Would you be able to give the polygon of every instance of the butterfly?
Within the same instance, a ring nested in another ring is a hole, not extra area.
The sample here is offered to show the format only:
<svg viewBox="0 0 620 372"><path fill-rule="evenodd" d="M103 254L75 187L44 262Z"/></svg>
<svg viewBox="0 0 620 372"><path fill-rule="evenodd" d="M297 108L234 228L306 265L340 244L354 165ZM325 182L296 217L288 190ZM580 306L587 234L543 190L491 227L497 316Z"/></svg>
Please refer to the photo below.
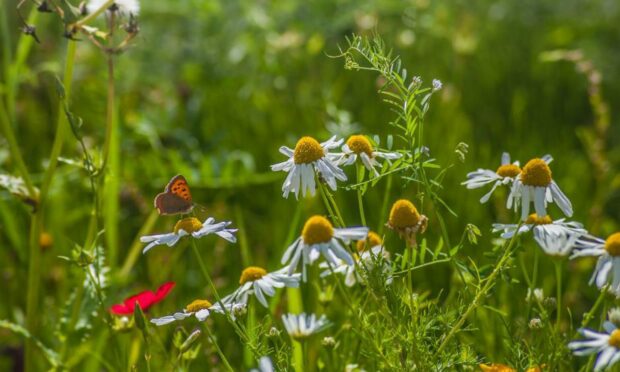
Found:
<svg viewBox="0 0 620 372"><path fill-rule="evenodd" d="M158 194L154 200L154 205L160 215L166 215L183 214L191 212L194 206L189 186L184 176L180 175L177 175L170 180L165 189L164 192Z"/></svg>

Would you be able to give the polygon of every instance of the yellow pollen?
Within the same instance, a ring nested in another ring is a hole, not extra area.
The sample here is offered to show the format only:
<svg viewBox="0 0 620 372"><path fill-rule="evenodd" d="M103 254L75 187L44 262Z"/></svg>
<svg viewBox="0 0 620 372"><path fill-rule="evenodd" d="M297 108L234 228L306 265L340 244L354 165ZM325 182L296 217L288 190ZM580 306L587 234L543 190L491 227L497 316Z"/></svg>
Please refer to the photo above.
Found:
<svg viewBox="0 0 620 372"><path fill-rule="evenodd" d="M615 329L610 335L608 342L609 345L614 347L620 349L620 331L619 329Z"/></svg>
<svg viewBox="0 0 620 372"><path fill-rule="evenodd" d="M543 217L540 217L535 213L529 215L525 222L525 224L532 224L537 225L552 224L552 220L548 215Z"/></svg>
<svg viewBox="0 0 620 372"><path fill-rule="evenodd" d="M371 144L367 138L363 135L353 135L349 137L346 143L351 150L357 154L364 152L370 157L372 157L373 152Z"/></svg>
<svg viewBox="0 0 620 372"><path fill-rule="evenodd" d="M616 232L608 237L605 242L605 250L612 256L620 256L620 232Z"/></svg>
<svg viewBox="0 0 620 372"><path fill-rule="evenodd" d="M316 215L308 219L303 228L302 235L304 243L311 245L316 244L329 242L333 238L334 230L332 224L324 217Z"/></svg>
<svg viewBox="0 0 620 372"><path fill-rule="evenodd" d="M536 158L529 161L523 168L521 174L521 180L524 185L543 187L547 186L551 183L552 179L551 171L549 167L545 161L538 158Z"/></svg>
<svg viewBox="0 0 620 372"><path fill-rule="evenodd" d="M377 233L370 231L366 239L357 241L357 250L358 252L362 252L368 249L382 244L382 240L381 238Z"/></svg>
<svg viewBox="0 0 620 372"><path fill-rule="evenodd" d="M415 206L409 201L405 199L402 199L395 202L392 207L390 213L388 222L391 227L396 228L400 228L413 227L417 225L420 220L420 215L417 210Z"/></svg>
<svg viewBox="0 0 620 372"><path fill-rule="evenodd" d="M186 306L185 311L194 313L204 309L209 309L212 305L208 300L200 299L196 299Z"/></svg>
<svg viewBox="0 0 620 372"><path fill-rule="evenodd" d="M176 235L181 229L188 233L191 233L200 230L203 226L201 222L197 218L193 217L188 217L178 221L175 225L173 231Z"/></svg>
<svg viewBox="0 0 620 372"><path fill-rule="evenodd" d="M242 285L246 283L246 282L255 281L261 278L267 274L266 270L260 267L252 266L250 266L243 270L239 282Z"/></svg>
<svg viewBox="0 0 620 372"><path fill-rule="evenodd" d="M519 166L512 164L504 164L506 165L502 165L497 169L496 174L502 177L508 177L513 178L517 176L521 171L521 169Z"/></svg>
<svg viewBox="0 0 620 372"><path fill-rule="evenodd" d="M295 147L294 154L294 162L297 164L304 164L311 163L322 158L325 154L323 149L320 144L317 140L308 136L306 136L299 139Z"/></svg>

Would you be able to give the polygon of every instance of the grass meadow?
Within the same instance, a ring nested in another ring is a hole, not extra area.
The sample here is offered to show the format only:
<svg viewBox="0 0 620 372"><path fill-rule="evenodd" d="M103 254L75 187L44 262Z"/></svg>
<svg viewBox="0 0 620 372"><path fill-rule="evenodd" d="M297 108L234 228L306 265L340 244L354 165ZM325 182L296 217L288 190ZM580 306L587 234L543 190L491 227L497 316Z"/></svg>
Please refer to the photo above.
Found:
<svg viewBox="0 0 620 372"><path fill-rule="evenodd" d="M620 4L614 0L381 1L323 0L313 1L123 0L4 0L0 5L0 365L2 371L410 371L620 371L620 129L618 122L620 91Z"/></svg>

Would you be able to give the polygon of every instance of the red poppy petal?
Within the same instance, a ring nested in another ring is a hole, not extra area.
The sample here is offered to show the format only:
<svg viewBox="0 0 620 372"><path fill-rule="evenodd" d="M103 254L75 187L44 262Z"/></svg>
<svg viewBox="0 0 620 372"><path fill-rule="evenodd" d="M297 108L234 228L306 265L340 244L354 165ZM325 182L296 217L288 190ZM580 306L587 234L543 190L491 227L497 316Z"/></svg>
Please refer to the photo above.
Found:
<svg viewBox="0 0 620 372"><path fill-rule="evenodd" d="M124 305L117 304L110 307L110 311L114 314L119 315L127 315L132 313L133 311L133 309L130 310L129 308Z"/></svg>
<svg viewBox="0 0 620 372"><path fill-rule="evenodd" d="M118 315L125 315L132 314L135 308L135 304L138 303L141 309L145 311L151 306L161 301L165 298L175 285L175 282L167 282L159 287L156 293L149 290L134 295L124 300L123 304L119 304L113 305L110 309L111 312Z"/></svg>
<svg viewBox="0 0 620 372"><path fill-rule="evenodd" d="M175 286L175 282L167 282L160 286L157 291L155 295L156 301L158 302L164 299L168 294L174 287Z"/></svg>

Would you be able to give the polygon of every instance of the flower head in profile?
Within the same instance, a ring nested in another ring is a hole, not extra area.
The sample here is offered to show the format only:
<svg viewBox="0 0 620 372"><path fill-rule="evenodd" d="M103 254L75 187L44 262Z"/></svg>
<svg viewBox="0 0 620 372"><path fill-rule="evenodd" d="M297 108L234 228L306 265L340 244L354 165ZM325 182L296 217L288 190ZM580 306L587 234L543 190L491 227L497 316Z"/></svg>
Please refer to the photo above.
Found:
<svg viewBox="0 0 620 372"><path fill-rule="evenodd" d="M594 354L598 354L594 367L594 371L600 371L608 368L615 364L620 358L620 330L611 322L607 321L603 325L605 332L598 332L588 329L580 329L579 333L587 339L573 341L568 344L568 348L572 350L574 355L581 356Z"/></svg>
<svg viewBox="0 0 620 372"><path fill-rule="evenodd" d="M294 288L298 287L301 275L297 273L288 276L288 268L284 268L274 272L269 273L263 268L254 266L250 266L243 270L239 281L240 287L230 297L238 303L247 303L249 295L254 295L261 304L268 309L269 305L265 296L271 297L275 295L275 289L287 287Z"/></svg>
<svg viewBox="0 0 620 372"><path fill-rule="evenodd" d="M555 202L565 215L569 218L573 213L571 201L564 194L552 178L552 174L548 164L554 159L551 156L547 155L542 158L535 158L531 160L522 168L521 172L514 182L507 203L507 207L516 209L520 203L522 210L521 219L525 221L530 213L530 204L533 202L535 213L540 216L547 216L546 208L548 203Z"/></svg>
<svg viewBox="0 0 620 372"><path fill-rule="evenodd" d="M469 189L474 189L483 187L490 184L493 184L489 192L484 195L480 200L481 204L487 202L496 188L502 185L510 185L510 187L521 171L520 164L518 161L511 163L510 153L504 152L501 159L501 163L497 170L483 169L479 169L473 172L467 173L467 180L461 183Z"/></svg>
<svg viewBox="0 0 620 372"><path fill-rule="evenodd" d="M214 223L214 218L210 217L202 223L195 217L188 217L178 221L175 226L172 233L144 236L140 237L140 241L149 244L143 249L143 253L145 253L155 246L160 245L174 246L179 240L185 236L190 236L197 239L210 234L215 234L224 239L232 243L237 242L234 233L238 230L226 228L232 223L229 221Z"/></svg>
<svg viewBox="0 0 620 372"><path fill-rule="evenodd" d="M135 313L134 312L136 302L143 311L147 311L150 307L166 298L169 293L176 284L173 282L167 282L159 287L155 293L149 290L139 293L124 300L122 304L116 304L110 307L110 312L116 315L127 315Z"/></svg>
<svg viewBox="0 0 620 372"><path fill-rule="evenodd" d="M295 340L300 341L305 339L328 328L331 324L323 314L319 318L314 314L309 314L304 313L300 314L286 314L282 315L282 321L289 336Z"/></svg>
<svg viewBox="0 0 620 372"><path fill-rule="evenodd" d="M532 231L535 239L539 245L547 254L555 256L565 256L570 253L577 239L581 236L587 233L582 224L563 219L553 220L548 216L540 217L534 213L530 215L520 226L517 224L493 224L493 232L502 232L501 237L505 239L511 239L515 234L520 235Z"/></svg>
<svg viewBox="0 0 620 372"><path fill-rule="evenodd" d="M382 158L387 161L399 159L402 155L396 152L388 152L376 151L365 135L351 135L342 148L343 152L338 160L338 165L352 165L359 159L367 170L371 171L377 177L379 174L375 167L382 167L381 163L377 162L377 158Z"/></svg>
<svg viewBox="0 0 620 372"><path fill-rule="evenodd" d="M210 314L213 305L207 300L203 299L196 299L189 304L184 308L182 312L176 312L170 315L164 316L159 318L155 318L151 319L151 322L156 325L159 326L171 323L177 321L185 319L189 317L193 316L199 321L203 321L207 319Z"/></svg>
<svg viewBox="0 0 620 372"><path fill-rule="evenodd" d="M336 148L341 145L343 139L337 140L335 135L327 141L322 143L311 137L306 136L299 139L294 149L283 146L280 149L280 153L290 158L285 161L271 166L272 171L286 171L288 174L282 187L283 195L286 199L292 191L298 199L300 191L303 197L308 193L313 196L316 194L316 185L315 174L319 176L319 181L325 182L332 190L336 190L337 186L336 180L344 181L348 180L345 174L338 166L335 159L336 154L330 154L329 150Z"/></svg>
<svg viewBox="0 0 620 372"><path fill-rule="evenodd" d="M418 233L424 233L426 229L428 221L427 217L419 213L413 203L406 199L402 199L397 201L393 204L390 212L389 219L386 225L389 228L397 232L401 238L405 239L412 246L416 244L416 237Z"/></svg>
<svg viewBox="0 0 620 372"><path fill-rule="evenodd" d="M129 15L138 16L140 9L140 4L138 0L116 0L106 9L109 11L117 11L123 15ZM87 4L87 9L89 13L95 12L103 6L109 1L107 0L89 0Z"/></svg>
<svg viewBox="0 0 620 372"><path fill-rule="evenodd" d="M620 298L620 232L616 232L604 240L594 236L588 235L582 236L576 241L574 250L571 258L591 256L598 257L597 263L589 284L595 283L600 290L606 289Z"/></svg>
<svg viewBox="0 0 620 372"><path fill-rule="evenodd" d="M368 233L368 228L364 227L340 228L334 228L331 223L327 218L316 215L307 220L302 231L302 235L291 244L285 252L281 260L282 264L287 264L289 274L291 276L301 261L302 265L302 278L305 282L307 273L306 266L313 263L321 256L335 266L339 265L341 259L351 266L354 262L352 256L343 246L351 240L357 240L365 238Z"/></svg>

